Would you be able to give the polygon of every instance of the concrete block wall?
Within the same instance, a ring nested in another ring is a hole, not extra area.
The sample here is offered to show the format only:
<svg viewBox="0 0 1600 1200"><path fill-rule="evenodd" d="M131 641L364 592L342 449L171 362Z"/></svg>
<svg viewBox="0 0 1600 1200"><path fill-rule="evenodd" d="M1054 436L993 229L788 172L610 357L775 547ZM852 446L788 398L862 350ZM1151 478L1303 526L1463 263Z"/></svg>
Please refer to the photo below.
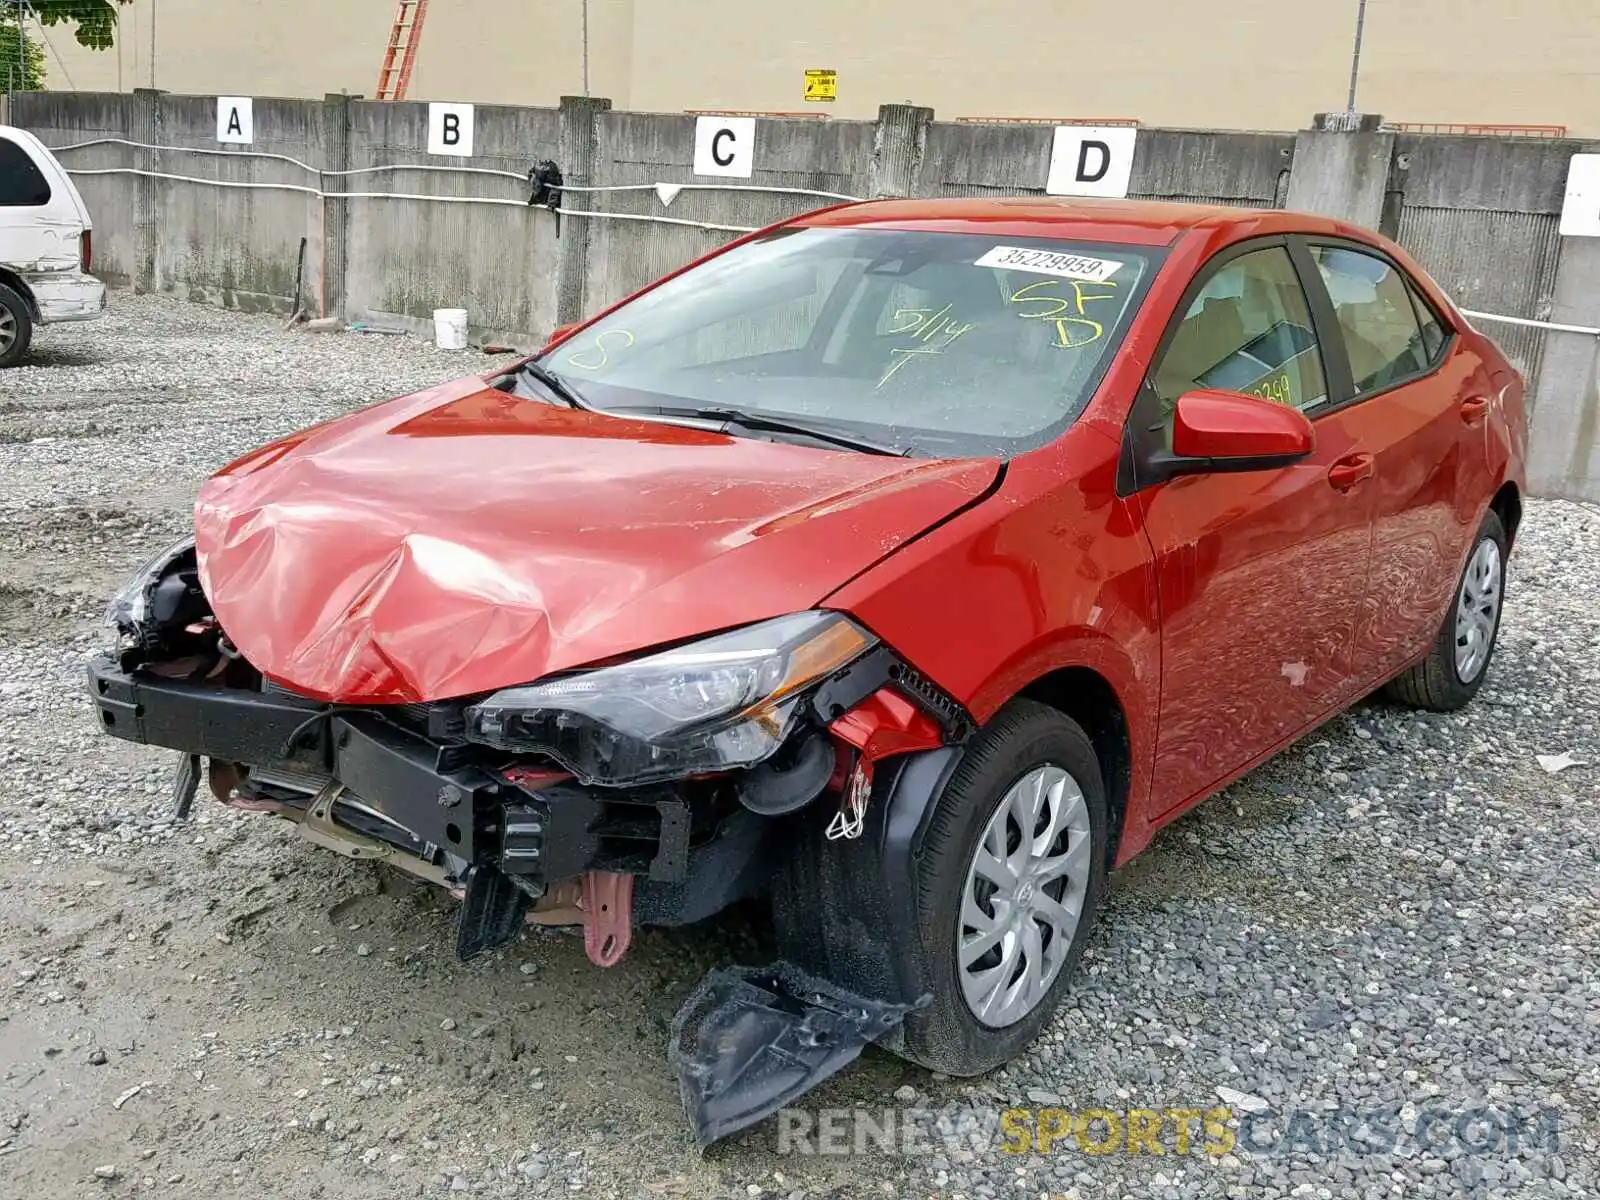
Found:
<svg viewBox="0 0 1600 1200"><path fill-rule="evenodd" d="M440 158L427 154L427 105L328 97L323 102L256 98L253 146L217 147L215 97L41 92L12 97L10 118L58 147L101 138L122 140L62 153L76 177L95 216L98 269L113 284L243 308L291 309L301 238L307 245L301 301L310 314L404 322L423 331L435 307L465 306L477 337L534 345L556 325L596 311L748 229L834 202L825 193L859 197L1042 194L1053 134L1049 125L940 123L931 108L885 105L874 122L761 118L755 170L750 179L715 180L693 175L693 116L618 112L605 99L565 98L559 108L477 107L473 158ZM1508 316L1600 327L1600 242L1557 234L1568 160L1597 144L1566 140L1425 136L1387 132L1374 116L1346 122L1341 114L1296 134L1140 129L1129 195L1323 212L1382 230L1415 254L1464 308ZM1533 417L1530 482L1536 492L1600 500L1600 339L1480 321L1529 379ZM527 205L526 171L544 158L559 163L569 185L563 217ZM665 204L653 184L690 184ZM339 193L398 193L432 199L344 196ZM195 183L123 173L132 170L207 181Z"/></svg>
<svg viewBox="0 0 1600 1200"><path fill-rule="evenodd" d="M476 114L474 154L470 159L431 159L432 163L505 171L508 178L444 171L399 170L326 177L329 192L373 192L504 200L505 204L441 203L435 201L363 198L329 202L328 223L341 243L342 280L327 304L328 312L391 322L398 318L422 322L440 307L467 307L475 336L514 342L555 326L559 245L550 213L527 208L528 187L521 178L535 161L559 158L562 114L554 109L480 107ZM327 105L348 111L347 170L427 163L427 106L328 98Z"/></svg>

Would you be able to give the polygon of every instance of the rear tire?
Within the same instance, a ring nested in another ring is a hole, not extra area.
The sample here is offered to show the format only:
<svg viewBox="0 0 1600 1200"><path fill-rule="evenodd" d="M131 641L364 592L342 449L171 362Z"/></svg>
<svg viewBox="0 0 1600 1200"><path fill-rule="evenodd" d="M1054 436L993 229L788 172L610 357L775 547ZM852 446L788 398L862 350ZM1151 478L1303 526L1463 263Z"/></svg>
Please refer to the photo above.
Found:
<svg viewBox="0 0 1600 1200"><path fill-rule="evenodd" d="M31 311L26 300L12 288L0 283L0 369L17 365L26 354L30 346L33 330Z"/></svg>
<svg viewBox="0 0 1600 1200"><path fill-rule="evenodd" d="M1486 511L1445 619L1428 656L1389 682L1384 693L1402 704L1427 711L1448 712L1461 708L1475 696L1487 674L1496 643L1503 603L1507 536L1499 515L1492 510Z"/></svg>

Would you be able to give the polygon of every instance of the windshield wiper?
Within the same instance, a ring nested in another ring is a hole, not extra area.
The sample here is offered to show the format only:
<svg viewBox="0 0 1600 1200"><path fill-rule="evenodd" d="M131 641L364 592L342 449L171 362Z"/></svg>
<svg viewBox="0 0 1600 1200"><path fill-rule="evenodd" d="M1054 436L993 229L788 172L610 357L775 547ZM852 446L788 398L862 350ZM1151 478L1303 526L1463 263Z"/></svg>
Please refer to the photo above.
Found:
<svg viewBox="0 0 1600 1200"><path fill-rule="evenodd" d="M789 419L724 407L660 406L631 406L612 410L612 414L622 416L636 413L719 422L725 428L739 429L755 432L767 432L805 437L865 453L906 458L911 451L850 434Z"/></svg>
<svg viewBox="0 0 1600 1200"><path fill-rule="evenodd" d="M530 377L570 407L587 411L596 411L576 388L560 376L534 359L529 359L518 368L519 373Z"/></svg>

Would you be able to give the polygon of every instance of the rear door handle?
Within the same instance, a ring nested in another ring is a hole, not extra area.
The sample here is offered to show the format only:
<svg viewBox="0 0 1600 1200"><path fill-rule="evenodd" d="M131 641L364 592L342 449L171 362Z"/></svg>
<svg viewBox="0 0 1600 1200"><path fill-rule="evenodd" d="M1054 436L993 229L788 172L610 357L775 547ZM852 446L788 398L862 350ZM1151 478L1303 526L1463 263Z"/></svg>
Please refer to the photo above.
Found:
<svg viewBox="0 0 1600 1200"><path fill-rule="evenodd" d="M1462 420L1469 425L1478 424L1485 416L1489 407L1489 400L1482 396L1474 396L1463 400L1460 404L1459 409Z"/></svg>
<svg viewBox="0 0 1600 1200"><path fill-rule="evenodd" d="M1330 466L1327 474L1330 485L1339 492L1347 492L1358 483L1374 475L1374 460L1372 455L1367 453L1356 453L1340 459Z"/></svg>

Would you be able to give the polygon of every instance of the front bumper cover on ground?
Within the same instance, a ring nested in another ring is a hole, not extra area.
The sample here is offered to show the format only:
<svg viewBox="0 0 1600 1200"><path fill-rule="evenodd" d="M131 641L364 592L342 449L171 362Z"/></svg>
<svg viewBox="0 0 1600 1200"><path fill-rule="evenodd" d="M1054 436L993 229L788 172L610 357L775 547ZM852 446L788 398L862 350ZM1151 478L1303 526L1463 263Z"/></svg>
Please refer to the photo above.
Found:
<svg viewBox="0 0 1600 1200"><path fill-rule="evenodd" d="M765 968L721 968L709 973L685 1002L673 1022L669 1058L678 1077L683 1105L700 1145L705 1146L777 1112L854 1061L869 1042L881 1041L896 1031L907 1015L931 1001L927 995L912 1004L890 1003L861 996L784 961Z"/></svg>

